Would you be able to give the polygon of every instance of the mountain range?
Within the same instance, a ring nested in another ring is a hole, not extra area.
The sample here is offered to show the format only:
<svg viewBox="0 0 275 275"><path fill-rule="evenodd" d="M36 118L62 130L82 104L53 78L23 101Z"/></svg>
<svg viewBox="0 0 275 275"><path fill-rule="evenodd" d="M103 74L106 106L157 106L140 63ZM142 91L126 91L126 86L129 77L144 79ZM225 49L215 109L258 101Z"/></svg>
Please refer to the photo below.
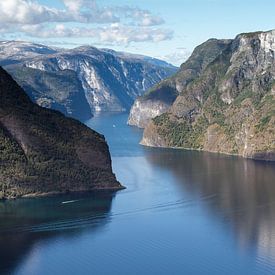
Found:
<svg viewBox="0 0 275 275"><path fill-rule="evenodd" d="M0 44L0 65L4 67L27 93L33 101L41 106L58 110L69 116L82 120L90 118L94 112L105 111L122 111L129 110L136 97L142 95L147 90L163 79L175 73L177 68L170 64L160 60L145 56L121 52L117 52L109 49L100 49L89 46L83 46L72 49L62 49L29 42L11 41L2 41Z"/></svg>
<svg viewBox="0 0 275 275"><path fill-rule="evenodd" d="M190 58L183 64L175 75L161 82L141 97L136 100L131 110L128 123L134 125L145 128L141 144L149 146L183 148L238 155L249 158L274 161L275 157L275 30L270 31L239 34L235 39L221 40L211 39L196 48Z"/></svg>

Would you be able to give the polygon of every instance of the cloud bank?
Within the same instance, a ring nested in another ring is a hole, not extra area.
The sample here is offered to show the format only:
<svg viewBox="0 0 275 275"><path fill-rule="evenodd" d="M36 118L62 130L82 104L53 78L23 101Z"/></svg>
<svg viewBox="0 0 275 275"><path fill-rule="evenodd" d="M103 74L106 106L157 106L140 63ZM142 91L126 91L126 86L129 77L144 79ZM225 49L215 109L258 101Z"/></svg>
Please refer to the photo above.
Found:
<svg viewBox="0 0 275 275"><path fill-rule="evenodd" d="M99 43L118 44L129 44L133 42L158 42L171 39L174 33L170 30L163 28L164 19L157 15L152 14L151 12L137 7L121 6L113 6L105 7L99 6L95 0L62 0L64 7L59 9L40 4L39 2L32 0L0 0L0 34L4 35L8 35L17 33L27 37L46 38L90 38L95 42Z"/></svg>
<svg viewBox="0 0 275 275"><path fill-rule="evenodd" d="M177 66L179 66L183 63L190 57L191 53L190 51L185 48L175 48L177 49L173 52L166 54L167 55L158 56L158 58L162 59L168 62Z"/></svg>

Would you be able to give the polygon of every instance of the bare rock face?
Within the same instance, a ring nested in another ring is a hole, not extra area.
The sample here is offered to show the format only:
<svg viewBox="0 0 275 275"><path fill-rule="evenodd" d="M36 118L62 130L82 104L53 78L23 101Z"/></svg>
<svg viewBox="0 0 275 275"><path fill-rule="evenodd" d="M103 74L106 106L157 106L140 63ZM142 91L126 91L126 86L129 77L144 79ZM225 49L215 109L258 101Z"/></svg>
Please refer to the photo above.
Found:
<svg viewBox="0 0 275 275"><path fill-rule="evenodd" d="M172 77L162 81L151 89L144 95L136 99L136 100L130 111L128 124L143 128L148 124L151 119L162 114L167 111L174 102L181 91L192 81L201 74L201 73L207 66L210 63L225 49L230 42L230 40L224 40L210 39L195 49L193 53L187 61L181 65L180 70Z"/></svg>
<svg viewBox="0 0 275 275"><path fill-rule="evenodd" d="M92 130L76 120L68 118L59 112L43 108L33 103L18 84L0 66L0 182L0 198L12 198L24 196L35 196L60 193L104 189L116 190L123 188L117 180L112 171L111 162L108 146L103 136Z"/></svg>
<svg viewBox="0 0 275 275"><path fill-rule="evenodd" d="M145 129L143 139L141 143L150 146L158 146L188 148L238 155L249 158L275 161L275 155L275 35L275 31L241 34L231 41L223 51L211 62L207 65L197 77L183 88L174 102L167 112L154 118Z"/></svg>
<svg viewBox="0 0 275 275"><path fill-rule="evenodd" d="M176 72L177 68L163 61L145 56L131 54L104 49L98 49L94 47L84 46L73 49L60 49L56 48L52 49L42 45L24 42L8 41L0 42L0 62L31 98L35 102L41 106L58 110L69 116L82 120L90 118L94 112L107 111L122 111L129 110L135 99L140 96L157 83Z"/></svg>
<svg viewBox="0 0 275 275"><path fill-rule="evenodd" d="M128 124L134 126L136 126L140 128L145 128L152 118L153 118L160 115L168 110L170 106L168 103L158 100L144 100L141 98L137 98L139 99L136 99L130 111L130 114L128 120Z"/></svg>

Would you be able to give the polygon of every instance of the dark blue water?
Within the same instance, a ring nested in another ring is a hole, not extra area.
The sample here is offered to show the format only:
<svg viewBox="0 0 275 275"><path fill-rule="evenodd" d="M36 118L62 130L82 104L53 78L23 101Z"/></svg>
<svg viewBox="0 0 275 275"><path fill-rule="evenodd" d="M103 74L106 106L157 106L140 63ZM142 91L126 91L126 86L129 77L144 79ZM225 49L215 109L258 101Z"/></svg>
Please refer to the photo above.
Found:
<svg viewBox="0 0 275 275"><path fill-rule="evenodd" d="M274 164L221 155L191 151L146 148L138 145L142 132L126 125L127 114L107 114L88 121L87 125L105 134L111 149L114 170L119 180L127 189L114 194L102 193L86 195L74 195L50 198L17 200L0 204L0 273L15 274L176 274L275 274L275 168Z"/></svg>

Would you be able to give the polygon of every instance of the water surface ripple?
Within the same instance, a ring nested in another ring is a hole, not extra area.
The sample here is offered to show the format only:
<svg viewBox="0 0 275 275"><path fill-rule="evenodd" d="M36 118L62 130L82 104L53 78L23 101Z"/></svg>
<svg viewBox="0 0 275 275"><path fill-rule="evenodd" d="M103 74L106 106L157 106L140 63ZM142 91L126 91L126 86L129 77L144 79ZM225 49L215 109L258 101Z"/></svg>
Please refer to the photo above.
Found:
<svg viewBox="0 0 275 275"><path fill-rule="evenodd" d="M110 146L114 170L119 180L128 188L115 194L105 193L97 193L82 195L69 195L58 197L34 199L23 199L0 203L0 274L152 274L275 274L275 166L271 163L249 160L237 157L202 152L149 148L143 147L138 144L142 134L141 130L126 125L127 114L104 114L87 121L86 124L104 134Z"/></svg>

